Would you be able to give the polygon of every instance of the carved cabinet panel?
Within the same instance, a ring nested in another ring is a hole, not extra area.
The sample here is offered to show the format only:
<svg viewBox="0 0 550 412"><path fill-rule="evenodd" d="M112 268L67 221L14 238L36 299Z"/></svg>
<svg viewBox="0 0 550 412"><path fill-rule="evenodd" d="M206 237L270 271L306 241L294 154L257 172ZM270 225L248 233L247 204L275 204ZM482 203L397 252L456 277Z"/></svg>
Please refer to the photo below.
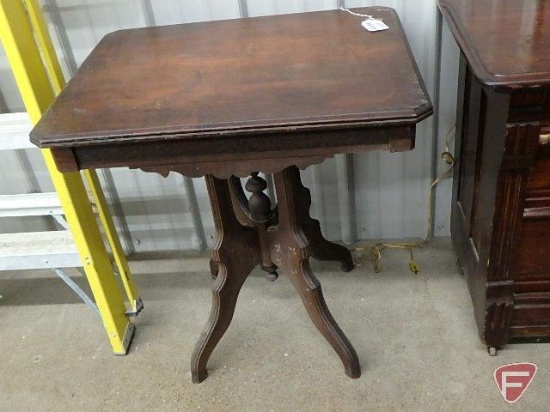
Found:
<svg viewBox="0 0 550 412"><path fill-rule="evenodd" d="M457 122L457 162L454 178L452 217L452 235L461 266L466 276L474 305L474 312L482 341L490 346L500 346L516 339L550 337L550 144L546 137L550 120L550 89L539 88L502 91L482 84L473 74L463 54L461 60Z"/></svg>

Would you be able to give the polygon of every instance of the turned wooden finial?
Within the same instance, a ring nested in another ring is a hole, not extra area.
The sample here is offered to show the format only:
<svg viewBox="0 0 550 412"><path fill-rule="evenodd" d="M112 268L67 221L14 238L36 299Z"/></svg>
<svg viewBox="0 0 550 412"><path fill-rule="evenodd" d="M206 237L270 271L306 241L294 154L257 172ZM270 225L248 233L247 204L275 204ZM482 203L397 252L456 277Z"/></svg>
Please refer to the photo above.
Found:
<svg viewBox="0 0 550 412"><path fill-rule="evenodd" d="M260 243L262 259L261 267L267 274L267 279L274 282L278 277L277 268L273 263L271 259L267 237L267 227L268 221L272 219L273 215L271 201L269 197L263 192L267 189L267 184L266 180L259 176L258 172L253 172L247 181L245 185L246 190L252 194L248 200L248 206L250 217L254 222L258 232Z"/></svg>
<svg viewBox="0 0 550 412"><path fill-rule="evenodd" d="M248 202L249 209L251 218L258 223L265 222L271 217L271 202L268 196L263 192L267 189L267 184L266 180L259 176L257 172L253 172L246 183L245 187L247 191L252 192Z"/></svg>

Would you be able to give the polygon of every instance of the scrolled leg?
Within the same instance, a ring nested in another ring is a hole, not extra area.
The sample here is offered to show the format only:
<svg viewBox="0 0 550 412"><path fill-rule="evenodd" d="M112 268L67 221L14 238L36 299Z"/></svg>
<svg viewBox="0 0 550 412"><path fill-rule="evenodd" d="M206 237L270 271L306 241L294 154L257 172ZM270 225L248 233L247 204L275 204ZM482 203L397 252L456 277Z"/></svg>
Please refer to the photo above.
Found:
<svg viewBox="0 0 550 412"><path fill-rule="evenodd" d="M194 349L191 360L191 367L192 381L197 384L208 377L206 366L211 354L231 323L239 293L246 279L252 270L261 262L261 258L258 246L258 236L255 230L241 225L233 212L228 182L217 179L212 176L206 176L207 185L211 203L216 229L216 239L212 254L210 266L212 275L216 277L212 292L212 307L208 321Z"/></svg>
<svg viewBox="0 0 550 412"><path fill-rule="evenodd" d="M275 263L291 281L300 296L307 311L313 323L337 353L344 365L346 374L352 378L359 378L361 373L359 361L355 350L332 316L325 302L320 283L311 270L308 259L315 249L307 235L307 231L312 219L308 221L310 201L305 195L300 181L298 169L291 167L275 175L275 182L279 204L279 223L276 229L270 233L269 242L271 246L271 255Z"/></svg>
<svg viewBox="0 0 550 412"><path fill-rule="evenodd" d="M239 293L250 271L246 269L235 271L228 270L224 264L218 263L218 270L217 279L212 291L212 307L210 315L206 325L194 349L191 359L191 364L192 382L199 383L206 379L208 375L206 367L209 359L213 351L228 328L232 320L234 313Z"/></svg>
<svg viewBox="0 0 550 412"><path fill-rule="evenodd" d="M355 379L360 377L361 373L360 365L358 357L354 348L333 317L328 308L322 292L321 284L315 276L312 271L307 260L300 257L292 256L287 256L280 259L282 269L291 281L299 294L311 320L320 332L333 348L340 358L344 366L346 374L351 378Z"/></svg>
<svg viewBox="0 0 550 412"><path fill-rule="evenodd" d="M304 222L304 231L310 245L311 252L311 256L315 259L323 261L335 261L340 263L342 271L349 272L354 268L351 252L344 246L331 242L324 238L321 232L319 221L310 217L309 219Z"/></svg>
<svg viewBox="0 0 550 412"><path fill-rule="evenodd" d="M354 268L351 252L344 246L328 241L322 234L319 221L311 217L309 213L311 202L310 190L304 186L301 181L299 169L292 167L285 170L286 177L292 184L294 192L293 197L297 207L296 211L297 215L297 219L309 244L311 256L315 259L323 261L335 261L340 263L343 271L348 272Z"/></svg>

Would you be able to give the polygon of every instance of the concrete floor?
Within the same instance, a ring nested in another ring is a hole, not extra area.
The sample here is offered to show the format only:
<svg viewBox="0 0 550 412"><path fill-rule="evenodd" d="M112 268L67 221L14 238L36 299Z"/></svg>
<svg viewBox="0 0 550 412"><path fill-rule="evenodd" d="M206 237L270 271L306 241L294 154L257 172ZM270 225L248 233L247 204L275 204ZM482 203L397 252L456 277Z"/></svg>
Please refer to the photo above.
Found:
<svg viewBox="0 0 550 412"><path fill-rule="evenodd" d="M348 274L339 273L334 263L313 264L333 314L355 347L361 361L363 373L359 380L351 380L345 375L338 358L311 323L288 280L282 277L272 285L259 272L250 277L241 294L234 321L209 361L209 379L198 385L191 383L189 373L190 354L208 316L210 305L210 280L206 271L207 259L203 256L183 260L143 261L131 262L135 278L145 303L145 311L136 319L137 331L129 356L117 357L112 354L99 320L50 272L15 272L0 274L0 411L176 411L509 411L550 411L550 346L546 344L509 345L495 357L489 357L478 337L466 284L457 267L449 239L438 239L425 249L415 253L422 272L416 276L407 270L407 252L397 250L384 251L383 272L375 274L370 266L363 266ZM493 380L493 369L507 362L535 362L540 368L530 387L517 404L509 405L504 402Z"/></svg>

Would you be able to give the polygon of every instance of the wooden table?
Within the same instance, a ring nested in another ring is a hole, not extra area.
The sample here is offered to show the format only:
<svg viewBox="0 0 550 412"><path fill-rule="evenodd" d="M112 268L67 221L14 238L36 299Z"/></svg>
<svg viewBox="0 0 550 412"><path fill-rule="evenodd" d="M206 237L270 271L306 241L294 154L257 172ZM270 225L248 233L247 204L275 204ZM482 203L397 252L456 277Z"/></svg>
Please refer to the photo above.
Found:
<svg viewBox="0 0 550 412"><path fill-rule="evenodd" d="M51 148L60 171L123 166L166 175L172 171L193 177L205 176L216 227L216 239L210 267L216 279L213 287L211 315L192 356L191 369L194 383L207 378L206 363L231 321L240 289L252 269L259 265L275 279L279 268L293 283L316 327L338 353L350 378L361 376L357 354L327 309L320 285L309 266L309 257L340 262L345 272L354 268L349 250L326 240L320 232L319 222L309 217L310 193L301 183L299 170L337 154L376 149L398 151L413 149L416 123L433 113L431 105L395 12L384 7L355 10L382 18L390 30L369 33L361 25L361 18L339 10L118 31L104 37L33 131L30 139L39 146ZM266 184L257 172L273 173L278 203L274 208L264 192ZM251 194L248 200L238 178L251 175L245 187Z"/></svg>
<svg viewBox="0 0 550 412"><path fill-rule="evenodd" d="M461 49L457 122L457 147L458 164L455 168L452 215L452 235L461 265L467 277L480 337L494 355L498 347L512 340L539 340L550 335L550 1L482 0L439 0L439 7Z"/></svg>

